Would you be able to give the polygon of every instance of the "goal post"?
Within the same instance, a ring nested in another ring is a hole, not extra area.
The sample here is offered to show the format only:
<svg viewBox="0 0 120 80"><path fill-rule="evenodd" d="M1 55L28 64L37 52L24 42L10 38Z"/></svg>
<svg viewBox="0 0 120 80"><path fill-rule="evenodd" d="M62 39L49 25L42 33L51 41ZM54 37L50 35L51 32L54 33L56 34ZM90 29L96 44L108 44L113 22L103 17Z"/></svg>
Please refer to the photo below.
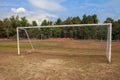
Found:
<svg viewBox="0 0 120 80"><path fill-rule="evenodd" d="M111 63L111 55L112 41L112 24L110 23L102 23L98 24L79 24L65 25L58 25L44 26L37 26L23 27L18 27L16 28L17 34L17 51L19 56L21 54L20 45L20 38L19 34L20 36L19 31L22 30L26 33L26 35L27 37L32 49L34 50L34 48L32 44L31 40L29 36L29 34L28 34L26 29L30 29L37 28L39 29L44 28L55 28L59 27L62 28L67 27L65 28L70 27L87 27L85 26L89 27L98 26L103 26L107 27L107 34L106 38L107 36L106 40L107 38L107 43L106 48L107 46L106 51L106 55L109 63L110 61Z"/></svg>

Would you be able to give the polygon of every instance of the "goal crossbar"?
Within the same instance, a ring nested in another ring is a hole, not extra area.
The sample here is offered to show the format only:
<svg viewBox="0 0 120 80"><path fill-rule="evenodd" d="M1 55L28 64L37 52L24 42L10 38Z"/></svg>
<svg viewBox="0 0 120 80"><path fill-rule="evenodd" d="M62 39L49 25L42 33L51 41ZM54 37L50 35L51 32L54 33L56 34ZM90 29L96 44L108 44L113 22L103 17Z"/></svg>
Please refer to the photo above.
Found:
<svg viewBox="0 0 120 80"><path fill-rule="evenodd" d="M27 29L32 28L44 28L57 27L72 27L77 26L75 27L79 26L78 27L91 26L108 26L112 24L110 23L103 23L105 24L100 23L98 24L77 24L65 25L57 25L45 26L36 26L24 27L16 27L20 29L25 28Z"/></svg>
<svg viewBox="0 0 120 80"><path fill-rule="evenodd" d="M37 26L23 27L18 27L16 28L17 34L17 45L18 55L20 55L20 44L19 33L19 29L20 29L24 30L27 35L28 38L31 45L32 47L32 44L30 40L29 36L26 30L24 29L37 28L49 28L54 27L52 28L57 27L78 27L91 26L104 26L108 27L107 41L107 51L106 55L109 63L110 61L111 63L111 55L112 41L112 24L110 23L101 23L97 24L79 24L65 25L58 25L44 26ZM32 48L33 50L33 47ZM107 54L108 54L108 55L107 56Z"/></svg>

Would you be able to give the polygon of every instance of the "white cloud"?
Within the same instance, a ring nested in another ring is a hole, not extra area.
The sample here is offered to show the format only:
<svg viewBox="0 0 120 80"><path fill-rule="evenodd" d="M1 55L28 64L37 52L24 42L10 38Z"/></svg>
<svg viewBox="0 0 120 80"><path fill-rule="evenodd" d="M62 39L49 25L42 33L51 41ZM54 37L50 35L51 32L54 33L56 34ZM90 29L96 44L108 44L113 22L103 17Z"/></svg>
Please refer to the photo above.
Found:
<svg viewBox="0 0 120 80"><path fill-rule="evenodd" d="M37 21L38 24L40 25L43 20L52 20L52 21L58 18L58 16L53 14L51 14L44 12L37 12L29 14L26 16L29 21L30 22L34 21L32 20ZM38 13L40 14L37 14Z"/></svg>
<svg viewBox="0 0 120 80"><path fill-rule="evenodd" d="M31 24L33 22L31 21L36 21L38 24L39 26L43 20L47 20L54 21L59 17L57 15L48 13L46 12L38 12L40 11L36 12L38 11L34 12L27 11L26 13L18 14L15 14L11 12L5 13L4 14L1 18L0 16L0 19L7 18L5 17L10 17L14 15L16 16L19 15L19 17L21 17L25 16L28 20ZM39 14L38 15L38 13L39 13Z"/></svg>
<svg viewBox="0 0 120 80"><path fill-rule="evenodd" d="M4 15L6 15L5 18L8 14L8 18L9 17L13 15L19 15L19 17L21 17L25 16L31 24L32 21L35 21L40 25L43 20L47 20L54 21L59 17L57 15L46 12L42 11L26 11L26 12L21 14L20 12L19 14L13 13L8 13Z"/></svg>
<svg viewBox="0 0 120 80"><path fill-rule="evenodd" d="M51 11L65 11L66 10L60 3L65 0L60 1L58 0L29 0L32 5L34 5L34 6L44 10Z"/></svg>
<svg viewBox="0 0 120 80"><path fill-rule="evenodd" d="M11 11L15 13L25 13L26 11L26 9L22 7L18 8L11 8Z"/></svg>

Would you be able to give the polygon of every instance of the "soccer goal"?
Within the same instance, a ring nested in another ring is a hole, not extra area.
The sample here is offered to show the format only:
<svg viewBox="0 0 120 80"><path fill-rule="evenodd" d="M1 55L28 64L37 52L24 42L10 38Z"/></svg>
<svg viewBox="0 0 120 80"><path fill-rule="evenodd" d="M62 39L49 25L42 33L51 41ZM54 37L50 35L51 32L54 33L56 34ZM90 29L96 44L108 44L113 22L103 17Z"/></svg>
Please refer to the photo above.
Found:
<svg viewBox="0 0 120 80"><path fill-rule="evenodd" d="M30 50L33 51L40 50L42 49L37 47L43 47L38 43L43 43L44 39L45 40L49 42L46 43L50 43L50 40L59 41L61 40L62 41L69 40L70 44L71 43L75 41L78 41L76 48L77 51L78 49L80 53L85 53L81 51L89 52L88 53L89 55L90 51L94 56L94 53L104 54L105 53L109 63L110 61L111 63L111 54L112 38L112 24L110 23L106 23L102 24L80 24L64 25L60 25L44 26L21 27L17 27L17 44L18 54L19 56L22 52L24 50L29 47ZM82 44L86 42L88 42L84 45ZM70 45L73 47L73 44ZM26 43L28 44L30 45L26 45ZM68 41L66 41L67 44ZM41 45L45 46L43 44ZM80 45L79 43L80 41ZM69 45L68 43L67 45ZM66 46L65 44L64 46ZM87 45L87 49L86 47ZM36 49L37 48L39 49Z"/></svg>

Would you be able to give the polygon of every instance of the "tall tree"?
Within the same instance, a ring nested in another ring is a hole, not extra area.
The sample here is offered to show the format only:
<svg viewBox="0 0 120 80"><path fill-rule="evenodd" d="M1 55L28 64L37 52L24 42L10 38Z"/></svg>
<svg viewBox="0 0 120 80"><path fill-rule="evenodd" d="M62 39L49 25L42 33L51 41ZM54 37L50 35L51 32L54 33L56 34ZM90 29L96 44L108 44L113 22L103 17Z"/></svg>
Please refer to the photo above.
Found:
<svg viewBox="0 0 120 80"><path fill-rule="evenodd" d="M27 19L25 18L27 17L21 17L20 24L22 26L29 26L30 25Z"/></svg>
<svg viewBox="0 0 120 80"><path fill-rule="evenodd" d="M52 33L51 32L51 28L50 28L45 27L41 29L42 38L47 39L45 38L50 38ZM52 24L50 21L44 20L43 21L41 24L41 26L47 26Z"/></svg>
<svg viewBox="0 0 120 80"><path fill-rule="evenodd" d="M62 25L62 21L59 17L55 23L57 25Z"/></svg>
<svg viewBox="0 0 120 80"><path fill-rule="evenodd" d="M113 23L115 21L111 18L109 17L103 22L106 23Z"/></svg>
<svg viewBox="0 0 120 80"><path fill-rule="evenodd" d="M116 40L120 40L120 26L119 19L118 21L114 21L112 25L113 25L112 29L113 27L112 31L113 29L112 35L113 33L113 39Z"/></svg>
<svg viewBox="0 0 120 80"><path fill-rule="evenodd" d="M84 14L82 20L81 24L82 23L83 24L87 24L87 18L86 14Z"/></svg>
<svg viewBox="0 0 120 80"><path fill-rule="evenodd" d="M43 20L41 24L41 26L47 26L48 25L48 21L47 20Z"/></svg>
<svg viewBox="0 0 120 80"><path fill-rule="evenodd" d="M67 24L72 24L72 17L69 17L62 23Z"/></svg>
<svg viewBox="0 0 120 80"><path fill-rule="evenodd" d="M93 23L98 23L99 21L96 14L95 14L91 17L93 17Z"/></svg>
<svg viewBox="0 0 120 80"><path fill-rule="evenodd" d="M70 36L70 32L71 28L70 27L68 28L64 27L63 29L62 27L62 36L66 38L69 38ZM69 17L62 23L66 25L67 24L73 24L72 21L72 17Z"/></svg>
<svg viewBox="0 0 120 80"><path fill-rule="evenodd" d="M37 26L38 25L36 21L32 21L32 26Z"/></svg>
<svg viewBox="0 0 120 80"><path fill-rule="evenodd" d="M11 36L15 36L16 34L16 28L21 25L20 24L19 16L12 16L9 18L11 25L11 30L10 28L11 34Z"/></svg>
<svg viewBox="0 0 120 80"><path fill-rule="evenodd" d="M53 25L53 22L52 21L48 21L48 25Z"/></svg>
<svg viewBox="0 0 120 80"><path fill-rule="evenodd" d="M52 31L52 37L55 37L56 38L61 36L61 30L63 30L59 27L55 27L57 28L53 28ZM62 25L63 23L61 19L59 17L55 23L55 25Z"/></svg>
<svg viewBox="0 0 120 80"><path fill-rule="evenodd" d="M9 19L7 18L6 17L3 21L3 26L5 30L6 36L8 39L10 35L10 30L11 24Z"/></svg>
<svg viewBox="0 0 120 80"><path fill-rule="evenodd" d="M5 30L3 26L3 22L4 23L1 19L0 22L0 38L4 38L5 36Z"/></svg>
<svg viewBox="0 0 120 80"><path fill-rule="evenodd" d="M11 26L14 28L18 27L20 24L19 16L11 16L10 18Z"/></svg>
<svg viewBox="0 0 120 80"><path fill-rule="evenodd" d="M72 22L74 24L80 24L81 22L80 18L77 16L78 17L73 17Z"/></svg>

